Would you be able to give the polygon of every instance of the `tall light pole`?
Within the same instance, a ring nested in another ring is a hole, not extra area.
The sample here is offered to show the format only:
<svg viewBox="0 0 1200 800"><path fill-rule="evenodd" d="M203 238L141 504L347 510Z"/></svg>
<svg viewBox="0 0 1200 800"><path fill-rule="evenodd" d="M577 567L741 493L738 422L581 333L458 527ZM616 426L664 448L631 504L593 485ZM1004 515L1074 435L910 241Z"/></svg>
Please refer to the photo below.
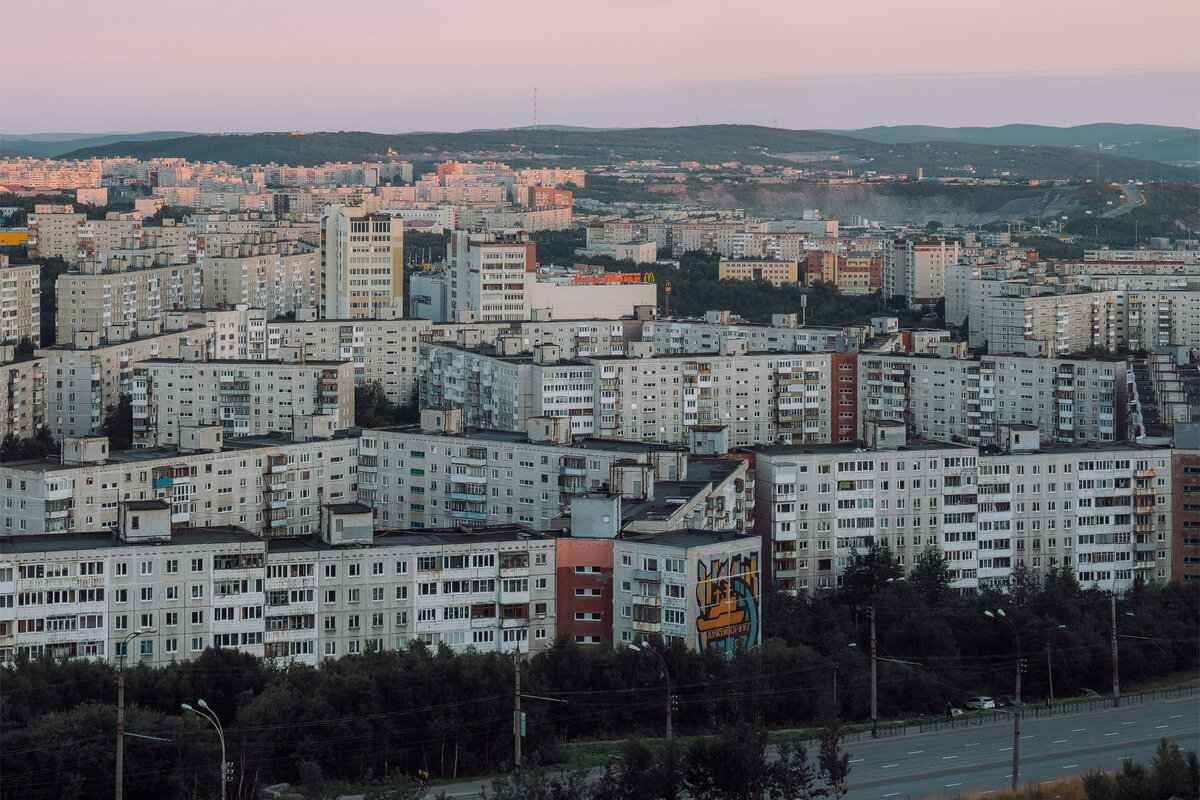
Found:
<svg viewBox="0 0 1200 800"><path fill-rule="evenodd" d="M870 653L871 665L870 716L872 737L878 737L877 726L877 655L876 632L876 612L873 604L870 609Z"/></svg>
<svg viewBox="0 0 1200 800"><path fill-rule="evenodd" d="M666 683L666 739L669 744L673 742L672 698L669 671L665 660L662 655L652 648L647 640L643 640L640 647L635 644L629 644L630 649L637 651L645 650L655 655L661 661Z"/></svg>
<svg viewBox="0 0 1200 800"><path fill-rule="evenodd" d="M118 659L118 688L115 773L115 800L123 800L124 744L124 726L125 712L124 693L125 687L124 664L129 644L139 636L156 632L156 628L140 628L124 636Z"/></svg>
<svg viewBox="0 0 1200 800"><path fill-rule="evenodd" d="M227 784L232 772L231 766L226 759L226 745L222 727L216 714L203 699L198 699L195 707L184 702L181 706L184 710L190 711L208 721L217 731L221 747L221 769L220 774L221 796L222 800L227 800Z"/></svg>
<svg viewBox="0 0 1200 800"><path fill-rule="evenodd" d="M1049 694L1049 700L1053 703L1054 697L1053 682L1051 662L1051 653L1054 630L1064 629L1068 626L1061 624L1051 631L1051 637L1046 646L1047 670L1048 674Z"/></svg>
<svg viewBox="0 0 1200 800"><path fill-rule="evenodd" d="M534 618L526 618L525 622L517 628L515 660L514 687L514 771L519 773L522 754L521 749L523 732L521 702L521 685L520 681L521 669L521 655L520 648L521 636L520 632L528 629ZM540 614L535 618L542 621L546 618L546 614Z"/></svg>
<svg viewBox="0 0 1200 800"><path fill-rule="evenodd" d="M985 615L994 619L998 619L1006 625L1013 634L1016 646L1015 689L1013 715L1014 720L1013 741L1012 787L1015 791L1018 787L1020 727L1021 713L1021 646L1019 633L1015 624L1007 617L1002 609L997 609L995 613L989 610L984 611Z"/></svg>
<svg viewBox="0 0 1200 800"><path fill-rule="evenodd" d="M1116 594L1114 585L1114 590L1110 597L1111 619L1111 642L1112 664L1113 703L1115 708L1120 706L1119 672L1118 663L1118 644L1116 622L1117 622L1116 605ZM1114 567L1114 577L1116 575Z"/></svg>

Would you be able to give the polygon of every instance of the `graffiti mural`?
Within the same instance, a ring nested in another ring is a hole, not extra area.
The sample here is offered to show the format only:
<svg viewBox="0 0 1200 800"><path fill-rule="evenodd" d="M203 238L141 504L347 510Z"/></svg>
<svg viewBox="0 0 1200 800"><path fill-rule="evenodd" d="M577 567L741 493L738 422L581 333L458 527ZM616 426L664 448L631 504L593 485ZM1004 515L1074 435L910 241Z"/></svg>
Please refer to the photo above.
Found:
<svg viewBox="0 0 1200 800"><path fill-rule="evenodd" d="M758 643L760 632L760 580L757 554L751 553L713 559L706 564L704 560L697 561L698 573L697 597L699 605L697 624L700 650L714 650L731 655L735 651L748 649Z"/></svg>

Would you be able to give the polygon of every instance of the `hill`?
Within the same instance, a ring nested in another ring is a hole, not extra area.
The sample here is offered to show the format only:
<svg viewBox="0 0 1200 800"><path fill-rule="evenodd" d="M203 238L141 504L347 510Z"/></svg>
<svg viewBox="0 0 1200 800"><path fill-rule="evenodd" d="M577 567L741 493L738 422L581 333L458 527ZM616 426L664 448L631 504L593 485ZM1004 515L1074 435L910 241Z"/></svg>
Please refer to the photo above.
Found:
<svg viewBox="0 0 1200 800"><path fill-rule="evenodd" d="M65 153L83 148L104 146L115 142L132 141L150 141L158 139L172 139L188 135L190 132L174 131L154 131L156 132L99 134L59 133L35 134L24 136L15 136L0 134L0 157L26 156L47 157L56 157Z"/></svg>
<svg viewBox="0 0 1200 800"><path fill-rule="evenodd" d="M1155 160L1178 165L1190 165L1200 162L1200 130L1180 127L1134 124L1097 123L1071 127L1058 127L1020 124L989 127L882 126L854 130L826 131L883 143L952 142L983 144L1027 145L1076 148L1095 152L1102 146L1105 153L1135 158Z"/></svg>
<svg viewBox="0 0 1200 800"><path fill-rule="evenodd" d="M1102 180L1145 179L1195 180L1196 170L1066 148L943 143L885 144L837 134L740 125L717 125L599 131L523 130L390 135L361 132L189 136L175 139L115 142L65 153L64 158L131 156L136 158L179 157L201 161L224 161L240 165L274 163L305 165L332 160L362 160L391 152L420 164L451 158L497 159L520 165L533 164L587 166L645 160L694 160L703 163L783 164L802 163L845 169L915 173L922 167L927 177L988 177L1006 174L1022 177L1085 179L1095 177L1097 158L1101 163Z"/></svg>

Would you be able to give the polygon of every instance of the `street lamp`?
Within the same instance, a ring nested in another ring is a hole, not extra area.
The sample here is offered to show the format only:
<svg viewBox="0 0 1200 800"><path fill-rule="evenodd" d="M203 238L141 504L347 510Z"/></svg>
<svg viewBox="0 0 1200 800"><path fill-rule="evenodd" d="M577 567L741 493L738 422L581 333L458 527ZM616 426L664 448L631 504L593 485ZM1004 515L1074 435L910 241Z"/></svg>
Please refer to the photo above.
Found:
<svg viewBox="0 0 1200 800"><path fill-rule="evenodd" d="M221 766L220 779L222 800L227 800L227 784L232 772L232 765L226 761L226 747L223 729L217 716L204 699L198 699L196 703L198 708L186 703L181 704L182 708L193 713L209 722L217 731L221 746Z"/></svg>
<svg viewBox="0 0 1200 800"><path fill-rule="evenodd" d="M635 644L629 644L629 648L639 652L645 650L655 655L661 661L666 682L666 739L669 745L673 740L672 699L669 671L665 660L659 652L651 647L648 641L643 640L640 647Z"/></svg>
<svg viewBox="0 0 1200 800"><path fill-rule="evenodd" d="M1019 633L1015 624L1007 617L1002 609L997 609L995 613L985 609L984 614L991 618L1000 620L1009 628L1013 635L1016 645L1016 654L1015 687L1013 716L1014 720L1013 743L1012 789L1016 790L1018 785L1020 728L1021 710L1021 646Z"/></svg>
<svg viewBox="0 0 1200 800"><path fill-rule="evenodd" d="M124 665L129 643L141 635L156 633L156 628L140 628L131 632L124 637L118 657L118 691L115 777L115 800L123 800L123 765L125 705L124 700Z"/></svg>
<svg viewBox="0 0 1200 800"><path fill-rule="evenodd" d="M521 744L523 732L521 704L521 690L520 685L521 663L520 653L521 631L527 630L533 619L542 620L546 619L546 614L542 613L533 618L526 618L523 624L517 627L515 660L514 697L514 771L519 773L521 760Z"/></svg>
<svg viewBox="0 0 1200 800"><path fill-rule="evenodd" d="M1054 699L1053 682L1051 663L1051 653L1054 631L1067 628L1066 624L1061 624L1051 631L1051 636L1046 646L1046 650L1049 692L1049 698L1052 703Z"/></svg>

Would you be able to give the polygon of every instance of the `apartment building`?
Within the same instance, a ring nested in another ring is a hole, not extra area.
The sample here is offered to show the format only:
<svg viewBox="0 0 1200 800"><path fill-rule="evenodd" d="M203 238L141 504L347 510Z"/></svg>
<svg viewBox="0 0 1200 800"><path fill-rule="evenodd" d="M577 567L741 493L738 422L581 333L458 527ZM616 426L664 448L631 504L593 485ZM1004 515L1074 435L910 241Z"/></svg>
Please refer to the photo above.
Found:
<svg viewBox="0 0 1200 800"><path fill-rule="evenodd" d="M193 425L220 425L226 438L292 432L305 425L317 425L330 430L348 428L354 425L354 366L352 362L308 360L304 361L208 359L201 348L182 346L180 357L147 359L134 364L131 383L135 448L179 444L181 431Z"/></svg>
<svg viewBox="0 0 1200 800"><path fill-rule="evenodd" d="M842 328L825 328L801 326L799 314L774 314L769 325L746 322L727 311L708 311L702 320L663 318L645 321L642 330L642 340L652 341L655 354L699 353L720 353L722 339L744 339L749 351L817 352L835 349L838 339L844 337L863 343L870 335L868 326L849 326Z"/></svg>
<svg viewBox="0 0 1200 800"><path fill-rule="evenodd" d="M320 267L318 254L308 245L295 241L276 241L273 232L261 232L245 235L247 239L264 240L258 243L213 245L206 254L204 266L204 304L210 307L241 304L263 309L270 320L316 306L319 298Z"/></svg>
<svg viewBox="0 0 1200 800"><path fill-rule="evenodd" d="M946 267L958 263L962 255L961 243L938 238L916 239L887 239L882 240L881 283L885 295L891 297L904 296L910 308L923 304L930 305L945 296Z"/></svg>
<svg viewBox="0 0 1200 800"><path fill-rule="evenodd" d="M796 260L785 261L721 258L718 265L718 278L722 280L728 279L739 280L759 280L766 281L777 287L786 285L795 286L800 284L799 266Z"/></svg>
<svg viewBox="0 0 1200 800"><path fill-rule="evenodd" d="M362 209L333 204L323 218L320 233L320 280L319 301L320 315L325 318L354 318L374 316L376 308L382 306L403 307L403 221L386 214L366 214Z"/></svg>
<svg viewBox="0 0 1200 800"><path fill-rule="evenodd" d="M302 348L307 358L330 361L353 361L355 384L380 383L391 402L400 404L415 403L417 392L420 341L432 330L432 323L426 319L416 319L399 316L400 307L380 307L375 318L364 317L351 319L318 319L312 310L298 312L296 320L273 320L267 325L268 341L272 348Z"/></svg>
<svg viewBox="0 0 1200 800"><path fill-rule="evenodd" d="M521 320L531 318L528 285L531 281L530 275L536 271L536 246L524 231L505 231L474 235L466 231L457 231L452 234L447 253L449 288L447 293L449 319L458 320L464 312L474 312L474 318L484 321L499 320Z"/></svg>
<svg viewBox="0 0 1200 800"><path fill-rule="evenodd" d="M130 330L110 331L114 334L112 342L95 331L77 332L72 340L38 351L45 366L46 386L44 423L57 438L84 436L98 432L108 408L117 404L122 394L132 393L133 366L144 360L158 358L178 358L186 345L200 346L211 339L209 331L195 324L164 333L141 336ZM145 322L141 327L149 333L155 326Z"/></svg>
<svg viewBox="0 0 1200 800"><path fill-rule="evenodd" d="M613 604L612 641L629 644L660 636L666 642L680 642L700 652L730 654L752 648L761 642L762 630L761 586L761 536L715 531L684 530L656 533L630 534L612 541Z"/></svg>
<svg viewBox="0 0 1200 800"><path fill-rule="evenodd" d="M69 272L59 276L56 283L57 323L57 339L70 342L77 333L85 331L106 331L113 326L126 326L137 331L142 321L160 322L167 310L203 307L203 286L202 269L199 264L157 265L134 269L123 269L120 261L113 264L114 271L95 262L83 262L78 272Z"/></svg>
<svg viewBox="0 0 1200 800"><path fill-rule="evenodd" d="M165 528L155 524L161 511L152 503L127 503L122 514L128 520L120 531L0 539L0 596L11 602L0 605L0 663L10 663L18 652L30 657L83 658L156 666L198 657L206 647L235 649L279 664L310 663L368 651L404 649L413 641L493 652L536 652L556 639L555 540L511 525L474 531L384 532L350 540L336 533L266 540L238 526ZM131 643L129 653L122 652L124 636L140 628L154 628ZM333 518L353 518L355 509L329 505Z"/></svg>
<svg viewBox="0 0 1200 800"><path fill-rule="evenodd" d="M1015 568L1026 567L1039 582L1052 567L1070 567L1085 586L1129 590L1136 580L1167 582L1171 560L1171 450L1116 444L1042 446L1036 427L1019 424L1003 426L1001 445L984 453L976 447L906 439L902 424L874 420L868 425L866 447L824 446L809 448L764 445L746 450L754 455L757 530L763 537L767 572L781 589L800 592L833 589L855 553L864 553L872 544L886 545L907 572L927 545L940 548L950 567L953 587L963 592L1008 586Z"/></svg>
<svg viewBox="0 0 1200 800"><path fill-rule="evenodd" d="M40 266L35 264L10 265L8 256L0 255L0 344L17 344L27 337L36 348L40 344L41 335L40 298Z"/></svg>
<svg viewBox="0 0 1200 800"><path fill-rule="evenodd" d="M77 226L86 221L86 214L74 211L74 206L69 204L63 205L40 204L35 206L35 212L28 215L27 222L28 231L27 252L31 258L47 258L58 257L73 263L76 258L78 250Z"/></svg>
<svg viewBox="0 0 1200 800"><path fill-rule="evenodd" d="M123 502L160 500L170 504L169 525L198 527L236 525L262 535L300 535L317 531L321 503L356 501L358 437L321 430L304 437L264 436L225 440L218 425L185 429L183 445L125 451L110 451L107 437L66 438L62 457L0 464L0 486L4 487L1 536L16 536L111 529L118 524L118 509Z"/></svg>
<svg viewBox="0 0 1200 800"><path fill-rule="evenodd" d="M860 429L869 418L902 421L914 437L979 444L996 444L1001 423L1033 423L1045 442L1116 442L1127 438L1128 362L1118 359L1094 358L1062 359L1002 355L967 358L961 344L939 344L936 355L862 353L857 360L858 414Z"/></svg>
<svg viewBox="0 0 1200 800"><path fill-rule="evenodd" d="M12 434L21 438L32 437L46 422L45 411L46 407L47 363L45 358L28 358L16 360L15 345L3 344L0 348L0 438Z"/></svg>
<svg viewBox="0 0 1200 800"><path fill-rule="evenodd" d="M1172 453L1171 466L1171 517L1173 524L1171 551L1171 580L1176 581L1200 581L1200 430L1195 423L1177 424L1175 430L1175 449Z"/></svg>

